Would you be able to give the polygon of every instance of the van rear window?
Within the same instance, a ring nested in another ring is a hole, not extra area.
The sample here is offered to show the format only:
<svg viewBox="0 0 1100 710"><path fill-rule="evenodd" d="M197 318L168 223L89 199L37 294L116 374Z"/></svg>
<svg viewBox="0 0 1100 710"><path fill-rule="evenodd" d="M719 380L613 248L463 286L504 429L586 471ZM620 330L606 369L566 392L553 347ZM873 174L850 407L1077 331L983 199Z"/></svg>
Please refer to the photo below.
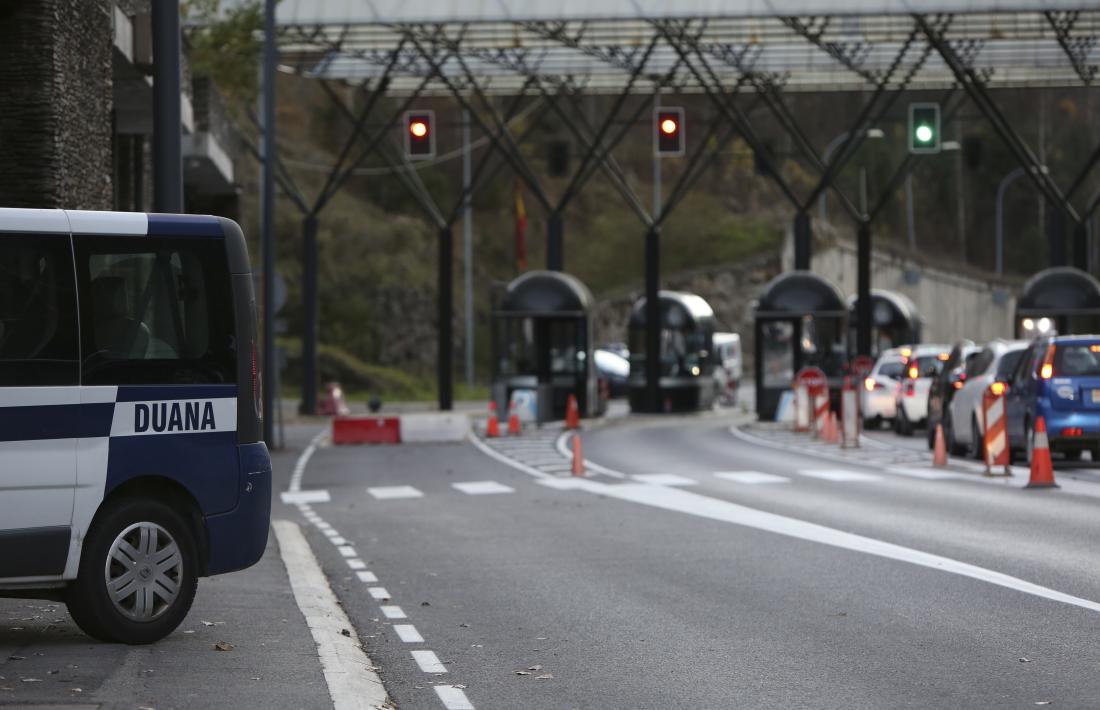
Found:
<svg viewBox="0 0 1100 710"><path fill-rule="evenodd" d="M75 241L77 266L81 297L82 373L84 384L215 384L236 382L236 344L231 287L224 245L219 239L171 238L78 237Z"/></svg>
<svg viewBox="0 0 1100 710"><path fill-rule="evenodd" d="M1057 344L1053 364L1054 375L1067 377L1078 376L1100 376L1100 342L1094 343Z"/></svg>

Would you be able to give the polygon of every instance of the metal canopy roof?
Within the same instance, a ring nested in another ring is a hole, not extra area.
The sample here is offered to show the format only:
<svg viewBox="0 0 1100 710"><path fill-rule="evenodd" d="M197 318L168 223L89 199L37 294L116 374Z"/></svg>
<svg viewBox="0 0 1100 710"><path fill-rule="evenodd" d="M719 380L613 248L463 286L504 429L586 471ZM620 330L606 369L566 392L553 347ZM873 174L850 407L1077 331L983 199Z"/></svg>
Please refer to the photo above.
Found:
<svg viewBox="0 0 1100 710"><path fill-rule="evenodd" d="M747 76L794 90L859 90L885 77L914 32L913 14L944 22L946 40L993 87L1048 85L1079 86L1092 80L1100 63L1100 8L1083 0L753 0L735 3L712 0L562 0L539 3L501 0L281 0L277 12L283 62L311 77L355 81L382 77L395 49L399 56L389 79L388 94L451 93L435 71L468 89L471 83L493 93L516 93L534 76L551 86L566 82L591 92L621 90L655 38L636 91L649 92L657 80L674 91L699 91L698 76L685 67L661 28L682 32L700 51L717 78L728 83ZM927 50L927 39L918 32L893 77L909 76L908 88L927 89L951 86L957 80L938 54Z"/></svg>

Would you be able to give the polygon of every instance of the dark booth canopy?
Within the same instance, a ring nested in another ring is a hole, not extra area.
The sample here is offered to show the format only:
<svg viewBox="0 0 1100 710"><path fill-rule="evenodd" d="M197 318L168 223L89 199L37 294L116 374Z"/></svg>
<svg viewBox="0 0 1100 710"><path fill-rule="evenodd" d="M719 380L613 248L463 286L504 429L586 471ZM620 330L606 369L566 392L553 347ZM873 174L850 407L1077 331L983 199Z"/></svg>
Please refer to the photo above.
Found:
<svg viewBox="0 0 1100 710"><path fill-rule="evenodd" d="M800 315L846 315L848 311L838 289L827 280L809 271L793 271L778 276L766 285L755 307L757 316L793 317Z"/></svg>
<svg viewBox="0 0 1100 710"><path fill-rule="evenodd" d="M907 296L893 291L878 289L871 289L872 319L874 325L881 326L899 322L904 322L914 325L918 324L920 320L915 304ZM857 296L853 295L848 299L849 309L854 316L858 300Z"/></svg>
<svg viewBox="0 0 1100 710"><path fill-rule="evenodd" d="M579 316L586 315L593 306L594 300L590 291L580 280L568 274L554 271L531 271L520 276L509 284L497 311L505 315L570 315Z"/></svg>
<svg viewBox="0 0 1100 710"><path fill-rule="evenodd" d="M659 294L662 321L665 327L683 327L689 324L697 324L707 321L715 320L712 308L706 300L696 294L661 290ZM646 320L646 298L642 297L635 302L630 316L629 325L636 327L644 327Z"/></svg>
<svg viewBox="0 0 1100 710"><path fill-rule="evenodd" d="M1054 313L1095 312L1100 310L1100 283L1090 274L1072 267L1055 267L1040 272L1031 278L1023 287L1017 300L1017 312L1018 316L1035 315L1050 315Z"/></svg>

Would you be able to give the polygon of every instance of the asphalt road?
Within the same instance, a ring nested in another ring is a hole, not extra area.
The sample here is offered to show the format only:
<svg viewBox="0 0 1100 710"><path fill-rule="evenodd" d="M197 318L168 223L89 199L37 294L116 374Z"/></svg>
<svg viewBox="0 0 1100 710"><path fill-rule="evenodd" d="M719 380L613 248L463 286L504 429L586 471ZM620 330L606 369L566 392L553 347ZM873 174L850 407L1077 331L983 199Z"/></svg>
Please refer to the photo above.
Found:
<svg viewBox="0 0 1100 710"><path fill-rule="evenodd" d="M731 428L731 416L622 418L582 433L590 476L571 478L554 429L492 443L491 455L471 444L319 448L302 470L301 489L327 492L330 500L303 507L275 502L273 518L298 523L397 708L926 708L1099 707L1100 576L1094 542L1100 533L1100 485L1083 480L1054 491L1022 491L1019 480L987 480L959 463L946 472L932 471L922 450L877 434L861 451L845 453L768 427ZM273 540L266 559L249 571L201 582L197 606L181 630L160 644L139 648L97 645L80 635L61 608L40 602L0 601L0 703L146 707L332 707L315 646L297 608ZM276 490L287 489L298 454L317 429L291 429L288 451L276 457ZM221 639L236 646L227 653L212 649Z"/></svg>

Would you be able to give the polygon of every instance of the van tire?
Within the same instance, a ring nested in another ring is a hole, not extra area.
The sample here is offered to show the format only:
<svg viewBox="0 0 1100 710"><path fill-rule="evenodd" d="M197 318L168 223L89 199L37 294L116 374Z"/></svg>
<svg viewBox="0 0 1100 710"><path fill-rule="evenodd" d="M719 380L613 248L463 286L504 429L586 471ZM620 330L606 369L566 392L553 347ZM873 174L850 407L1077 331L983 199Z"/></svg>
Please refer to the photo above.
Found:
<svg viewBox="0 0 1100 710"><path fill-rule="evenodd" d="M194 533L185 516L161 502L147 499L123 498L110 504L96 516L84 541L77 579L67 587L65 599L70 613L76 623L85 633L101 641L130 644L148 644L160 640L175 630L188 614L196 592L199 560ZM109 579L120 580L128 576L130 581L123 584L123 594L130 589L136 590L116 603L112 600L108 587ZM121 548L112 556L116 547L131 549L140 555L134 558L132 576L118 558L131 559ZM139 608L139 602L148 600L152 602L149 608Z"/></svg>

